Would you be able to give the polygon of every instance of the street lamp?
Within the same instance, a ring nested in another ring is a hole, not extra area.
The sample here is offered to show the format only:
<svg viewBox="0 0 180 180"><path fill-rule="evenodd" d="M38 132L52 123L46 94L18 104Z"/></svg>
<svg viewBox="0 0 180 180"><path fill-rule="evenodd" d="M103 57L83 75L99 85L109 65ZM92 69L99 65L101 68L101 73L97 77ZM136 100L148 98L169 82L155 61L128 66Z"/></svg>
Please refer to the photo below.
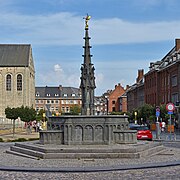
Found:
<svg viewBox="0 0 180 180"><path fill-rule="evenodd" d="M135 124L137 124L137 112L136 111L134 112L135 118Z"/></svg>

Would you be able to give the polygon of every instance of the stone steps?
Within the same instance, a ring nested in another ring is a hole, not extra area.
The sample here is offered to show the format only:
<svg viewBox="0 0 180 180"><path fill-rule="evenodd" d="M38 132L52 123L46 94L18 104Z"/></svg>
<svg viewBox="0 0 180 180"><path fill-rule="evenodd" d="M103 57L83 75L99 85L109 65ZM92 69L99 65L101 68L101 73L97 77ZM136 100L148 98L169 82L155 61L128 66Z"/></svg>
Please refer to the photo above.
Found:
<svg viewBox="0 0 180 180"><path fill-rule="evenodd" d="M138 143L135 145L100 145L88 145L84 146L82 145L76 146L62 145L56 146L58 145L48 145L48 146L32 143L17 143L8 150L7 153L30 158L41 159L70 159L87 158L93 159L100 158L104 159L105 158L139 158L147 156L150 156L159 152L160 152L165 149L163 145L161 143L153 142L149 142L145 143Z"/></svg>

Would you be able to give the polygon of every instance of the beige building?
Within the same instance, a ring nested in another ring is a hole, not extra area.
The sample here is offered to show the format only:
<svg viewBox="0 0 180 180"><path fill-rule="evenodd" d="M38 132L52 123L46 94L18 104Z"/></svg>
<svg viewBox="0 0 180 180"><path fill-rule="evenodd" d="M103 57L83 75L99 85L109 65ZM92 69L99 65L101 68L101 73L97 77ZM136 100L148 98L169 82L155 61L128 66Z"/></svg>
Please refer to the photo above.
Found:
<svg viewBox="0 0 180 180"><path fill-rule="evenodd" d="M0 117L5 117L5 108L10 107L18 107L22 106L22 105L31 107L31 106L35 107L35 72L31 45L27 44L0 44Z"/></svg>
<svg viewBox="0 0 180 180"><path fill-rule="evenodd" d="M61 85L54 87L47 87L49 86L41 87L36 87L35 90L35 100L36 110L37 112L42 109L43 110L47 110L47 106L49 106L49 111L50 109L51 113L70 113L70 108L74 106L78 106L81 107L81 95L80 90L79 88L71 87L64 87Z"/></svg>

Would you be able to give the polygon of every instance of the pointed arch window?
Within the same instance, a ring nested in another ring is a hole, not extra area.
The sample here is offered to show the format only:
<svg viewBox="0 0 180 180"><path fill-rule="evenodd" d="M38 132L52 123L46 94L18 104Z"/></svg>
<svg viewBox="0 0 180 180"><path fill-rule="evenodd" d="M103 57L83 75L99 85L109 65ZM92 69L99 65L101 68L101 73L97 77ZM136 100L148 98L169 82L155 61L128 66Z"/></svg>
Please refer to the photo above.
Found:
<svg viewBox="0 0 180 180"><path fill-rule="evenodd" d="M11 81L11 75L9 73L6 77L6 89L7 91L11 91L11 83L12 79Z"/></svg>
<svg viewBox="0 0 180 180"><path fill-rule="evenodd" d="M17 91L22 91L22 76L23 75L19 74L17 76Z"/></svg>

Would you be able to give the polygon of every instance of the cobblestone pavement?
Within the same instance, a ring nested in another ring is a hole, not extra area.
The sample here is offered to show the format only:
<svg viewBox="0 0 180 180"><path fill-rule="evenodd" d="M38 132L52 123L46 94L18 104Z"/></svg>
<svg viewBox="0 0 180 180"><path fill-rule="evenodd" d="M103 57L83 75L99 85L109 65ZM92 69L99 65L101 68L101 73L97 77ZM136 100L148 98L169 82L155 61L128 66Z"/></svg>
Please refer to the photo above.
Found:
<svg viewBox="0 0 180 180"><path fill-rule="evenodd" d="M0 179L5 180L96 180L94 179L101 180L129 180L133 179L134 180L138 179L138 180L142 179L147 180L153 180L157 179L166 180L179 180L180 178L180 166L176 167L159 168L155 169L138 170L122 171L103 172L89 173L38 173L14 172L0 171Z"/></svg>
<svg viewBox="0 0 180 180"><path fill-rule="evenodd" d="M5 150L9 148L13 143L0 143L0 167L6 166L11 167L33 167L38 169L43 168L64 168L69 167L67 168L81 167L82 169L86 167L115 167L125 165L147 164L150 163L155 164L163 162L169 162L180 161L180 145L179 147L180 142L169 142L164 145L167 147L166 151L156 155L148 157L137 159L95 159L97 160L91 159L79 159L81 160L74 159L62 160L58 159L52 160L40 160L30 159L9 154L5 154ZM0 171L0 180L42 180L50 180L48 179L54 180L59 179L68 180L72 179L77 180L75 179L82 180L109 180L134 179L132 180L141 179L151 179L155 180L156 179L169 180L174 179L172 180L180 179L180 166L172 166L168 167L164 167L143 169L122 170L116 171L118 170L99 172L89 172L83 173L85 172L73 173L74 172L69 173L51 172L29 172L7 171Z"/></svg>

